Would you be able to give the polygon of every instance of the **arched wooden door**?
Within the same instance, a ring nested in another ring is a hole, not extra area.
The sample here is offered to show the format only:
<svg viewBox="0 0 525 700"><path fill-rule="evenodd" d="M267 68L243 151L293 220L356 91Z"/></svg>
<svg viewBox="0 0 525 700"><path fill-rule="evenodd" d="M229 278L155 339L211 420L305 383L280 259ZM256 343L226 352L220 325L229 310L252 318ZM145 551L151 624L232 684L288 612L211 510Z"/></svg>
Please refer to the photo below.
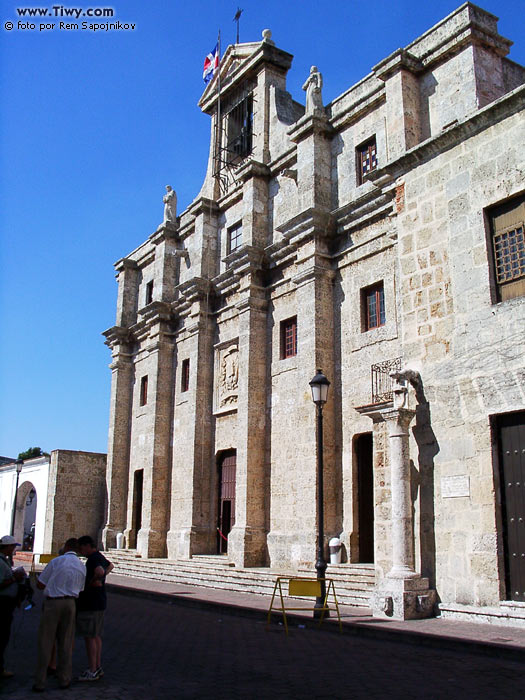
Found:
<svg viewBox="0 0 525 700"><path fill-rule="evenodd" d="M219 472L218 479L219 487L218 528L218 553L227 553L227 537L235 522L235 498L236 476L236 451L231 451L221 456L218 466Z"/></svg>

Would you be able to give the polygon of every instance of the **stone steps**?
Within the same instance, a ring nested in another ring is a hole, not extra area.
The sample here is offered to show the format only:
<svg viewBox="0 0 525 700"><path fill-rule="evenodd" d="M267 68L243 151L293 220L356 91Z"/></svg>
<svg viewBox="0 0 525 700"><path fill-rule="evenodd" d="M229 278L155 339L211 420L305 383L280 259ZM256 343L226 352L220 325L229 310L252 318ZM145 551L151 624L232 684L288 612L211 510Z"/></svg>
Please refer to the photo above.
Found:
<svg viewBox="0 0 525 700"><path fill-rule="evenodd" d="M249 568L239 569L232 566L226 557L219 555L197 555L188 560L143 559L133 550L111 550L106 553L115 566L115 573L126 576L212 588L260 594L269 596L273 593L276 577L280 575L289 576L315 577L315 569L302 568L295 572L274 571L268 568ZM338 600L341 604L368 608L368 601L374 586L375 578L374 565L347 565L328 566L327 577L333 579Z"/></svg>

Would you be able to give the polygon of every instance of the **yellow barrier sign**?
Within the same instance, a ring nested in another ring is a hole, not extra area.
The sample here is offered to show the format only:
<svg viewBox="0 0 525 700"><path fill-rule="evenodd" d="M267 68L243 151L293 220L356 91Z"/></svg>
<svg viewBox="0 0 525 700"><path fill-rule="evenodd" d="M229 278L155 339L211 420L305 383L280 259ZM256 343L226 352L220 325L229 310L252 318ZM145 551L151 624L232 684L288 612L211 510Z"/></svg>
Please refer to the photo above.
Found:
<svg viewBox="0 0 525 700"><path fill-rule="evenodd" d="M338 619L340 632L342 632L342 624L335 589L334 583L332 579L323 579L299 577L277 577L267 617L267 623L270 624L272 612L278 611L282 614L286 635L288 635L288 626L286 614L287 611L315 611L320 613L318 626L321 625L326 614L329 610L328 599L330 594L332 594L335 607ZM321 606L317 607L292 607L289 605L285 605L282 582L288 582L288 596L293 597L310 597L320 598L322 594L321 582L325 582L325 596ZM277 593L279 594L280 606L274 607L274 603Z"/></svg>

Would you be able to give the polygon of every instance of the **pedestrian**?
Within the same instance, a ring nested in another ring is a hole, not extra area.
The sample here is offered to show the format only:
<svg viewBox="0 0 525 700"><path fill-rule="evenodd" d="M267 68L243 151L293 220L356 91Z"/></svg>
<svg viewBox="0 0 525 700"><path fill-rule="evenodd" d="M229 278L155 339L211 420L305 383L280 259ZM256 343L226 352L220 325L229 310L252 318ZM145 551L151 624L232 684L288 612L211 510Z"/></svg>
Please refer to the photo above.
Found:
<svg viewBox="0 0 525 700"><path fill-rule="evenodd" d="M49 662L55 642L57 647L57 667L56 674L60 687L64 689L70 686L72 674L72 649L75 631L76 601L85 584L86 568L77 555L79 541L75 538L69 538L64 545L64 554L51 560L40 575L36 586L44 592L44 600L38 633L38 658L33 691L44 692Z"/></svg>
<svg viewBox="0 0 525 700"><path fill-rule="evenodd" d="M88 535L79 538L79 550L82 556L87 557L86 566L87 572L85 586L79 597L77 619L77 633L84 637L89 667L79 676L78 681L96 681L104 674L101 663L102 639L104 616L104 612L106 608L106 597L105 582L106 576L114 567L96 547L92 538Z"/></svg>
<svg viewBox="0 0 525 700"><path fill-rule="evenodd" d="M12 558L14 551L21 544L16 542L15 538L9 535L5 535L0 540L0 665L0 679L6 679L10 678L15 674L4 667L4 656L9 640L14 609L16 608L18 593L18 584L24 580L25 573L21 567L13 571L12 564Z"/></svg>

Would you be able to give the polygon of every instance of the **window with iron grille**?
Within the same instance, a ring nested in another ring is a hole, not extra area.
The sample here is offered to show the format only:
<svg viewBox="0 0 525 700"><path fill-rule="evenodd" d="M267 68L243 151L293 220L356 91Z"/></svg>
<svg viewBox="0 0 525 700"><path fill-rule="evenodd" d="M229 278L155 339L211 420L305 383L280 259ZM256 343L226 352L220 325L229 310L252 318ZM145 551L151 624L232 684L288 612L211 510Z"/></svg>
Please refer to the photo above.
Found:
<svg viewBox="0 0 525 700"><path fill-rule="evenodd" d="M150 304L153 300L153 281L149 281L146 286L146 300L145 298L146 305Z"/></svg>
<svg viewBox="0 0 525 700"><path fill-rule="evenodd" d="M489 210L492 244L493 276L496 289L496 301L503 301L525 295L525 195L510 200Z"/></svg>
<svg viewBox="0 0 525 700"><path fill-rule="evenodd" d="M228 229L228 244L227 246L228 250L228 254L232 252L241 246L242 242L242 222L240 222Z"/></svg>
<svg viewBox="0 0 525 700"><path fill-rule="evenodd" d="M363 324L365 331L385 325L385 309L384 286L382 281L374 285L366 288L362 290Z"/></svg>
<svg viewBox="0 0 525 700"><path fill-rule="evenodd" d="M357 161L357 175L358 185L362 184L369 173L377 168L377 150L375 137L374 137L356 149Z"/></svg>
<svg viewBox="0 0 525 700"><path fill-rule="evenodd" d="M146 375L141 378L140 393L140 406L143 406L147 404L148 384L148 376Z"/></svg>
<svg viewBox="0 0 525 700"><path fill-rule="evenodd" d="M253 99L251 93L241 99L229 109L226 115L226 127L227 137L226 141L227 162L233 165L240 164L243 159L250 155L252 148L253 106Z"/></svg>
<svg viewBox="0 0 525 700"><path fill-rule="evenodd" d="M285 359L297 355L297 317L296 316L281 322L281 359Z"/></svg>
<svg viewBox="0 0 525 700"><path fill-rule="evenodd" d="M190 372L190 359L186 359L182 361L181 378L181 392L185 392L189 390Z"/></svg>

